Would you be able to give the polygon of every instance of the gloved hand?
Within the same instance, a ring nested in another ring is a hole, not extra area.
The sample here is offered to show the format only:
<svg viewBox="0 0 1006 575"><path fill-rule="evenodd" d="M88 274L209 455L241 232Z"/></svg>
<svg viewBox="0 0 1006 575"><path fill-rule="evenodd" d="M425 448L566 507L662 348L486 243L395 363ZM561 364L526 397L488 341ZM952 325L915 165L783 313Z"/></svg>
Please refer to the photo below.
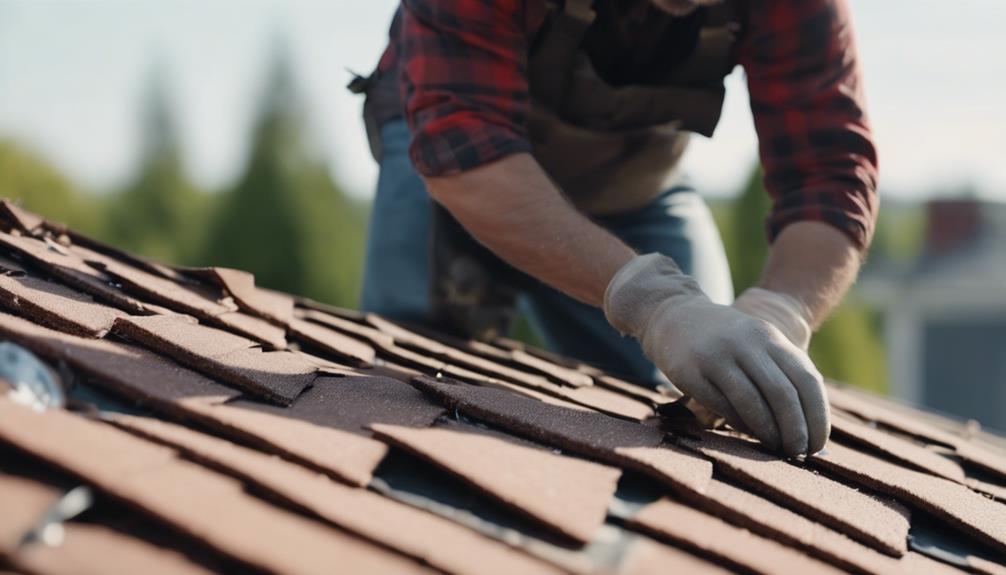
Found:
<svg viewBox="0 0 1006 575"><path fill-rule="evenodd" d="M671 259L659 254L636 256L614 276L605 292L604 310L609 322L618 330L639 340L647 357L680 389L713 411L723 416L735 428L752 434L769 447L791 456L814 453L822 449L830 432L828 404L822 378L806 354L770 323L731 307L712 303L693 279L683 273Z"/></svg>
<svg viewBox="0 0 1006 575"><path fill-rule="evenodd" d="M794 298L786 294L755 287L744 291L733 303L733 307L747 314L765 321L773 325L780 331L795 345L805 351L807 350L812 336L812 331L807 318L809 314L802 304Z"/></svg>

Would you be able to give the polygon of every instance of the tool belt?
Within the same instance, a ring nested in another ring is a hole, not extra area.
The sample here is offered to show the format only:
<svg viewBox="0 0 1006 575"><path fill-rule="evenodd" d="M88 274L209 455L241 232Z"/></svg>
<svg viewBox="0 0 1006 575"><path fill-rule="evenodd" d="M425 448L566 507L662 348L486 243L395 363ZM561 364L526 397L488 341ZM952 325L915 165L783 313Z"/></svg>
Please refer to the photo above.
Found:
<svg viewBox="0 0 1006 575"><path fill-rule="evenodd" d="M431 271L431 322L436 328L459 337L473 338L485 341L508 334L516 317L516 305L519 294L532 282L537 281L509 265L478 242L441 206L434 202L432 206L430 247Z"/></svg>

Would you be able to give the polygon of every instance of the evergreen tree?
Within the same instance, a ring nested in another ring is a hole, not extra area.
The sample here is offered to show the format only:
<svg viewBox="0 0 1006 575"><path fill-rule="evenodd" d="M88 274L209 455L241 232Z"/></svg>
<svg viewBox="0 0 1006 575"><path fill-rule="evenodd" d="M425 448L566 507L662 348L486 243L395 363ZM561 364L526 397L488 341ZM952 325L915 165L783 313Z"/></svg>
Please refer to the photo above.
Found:
<svg viewBox="0 0 1006 575"><path fill-rule="evenodd" d="M810 355L821 372L826 377L878 391L886 390L886 362L876 323L868 310L851 299L840 306L814 337L811 344ZM731 227L730 233L726 234L731 240L727 246L735 289L738 294L757 283L768 254L768 246L765 232L764 219L771 207L771 201L764 188L762 171L758 169L752 174L743 193L735 200L733 212L730 217Z"/></svg>
<svg viewBox="0 0 1006 575"><path fill-rule="evenodd" d="M245 269L255 274L259 285L303 295L344 306L356 305L362 261L365 209L347 198L334 183L326 166L306 149L302 116L289 63L283 51L278 51L269 71L265 95L245 171L237 184L219 199L203 257L204 263Z"/></svg>
<svg viewBox="0 0 1006 575"><path fill-rule="evenodd" d="M163 68L157 67L151 74L143 110L143 145L139 171L133 182L126 188L112 197L108 210L109 220L108 239L120 247L163 261L178 263L190 262L199 243L205 224L207 198L190 183L186 176L174 121L170 107L168 93Z"/></svg>
<svg viewBox="0 0 1006 575"><path fill-rule="evenodd" d="M102 227L101 213L93 199L87 198L76 189L66 177L38 155L23 148L11 141L0 141L0 197L11 199L31 211L42 215L51 220L66 224L84 233L100 234Z"/></svg>

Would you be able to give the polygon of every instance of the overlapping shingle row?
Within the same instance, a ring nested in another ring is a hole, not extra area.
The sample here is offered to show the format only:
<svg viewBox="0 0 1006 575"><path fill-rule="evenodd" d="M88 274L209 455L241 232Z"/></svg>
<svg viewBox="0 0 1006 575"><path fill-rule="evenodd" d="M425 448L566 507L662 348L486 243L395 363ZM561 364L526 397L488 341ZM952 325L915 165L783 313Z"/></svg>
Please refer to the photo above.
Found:
<svg viewBox="0 0 1006 575"><path fill-rule="evenodd" d="M844 388L831 388L836 430L826 451L804 461L784 461L731 430L702 431L675 396L636 386L611 374L506 340L488 343L462 341L258 288L249 274L233 270L172 268L106 247L3 202L0 211L0 338L32 351L58 373L71 398L69 407L38 411L16 404L0 382L0 568L34 573L123 572L197 573L242 571L288 573L377 572L516 573L815 572L906 573L993 572L1006 568L1006 486L1006 450L970 427L931 418ZM69 514L66 492L83 484L95 494L92 502Z"/></svg>

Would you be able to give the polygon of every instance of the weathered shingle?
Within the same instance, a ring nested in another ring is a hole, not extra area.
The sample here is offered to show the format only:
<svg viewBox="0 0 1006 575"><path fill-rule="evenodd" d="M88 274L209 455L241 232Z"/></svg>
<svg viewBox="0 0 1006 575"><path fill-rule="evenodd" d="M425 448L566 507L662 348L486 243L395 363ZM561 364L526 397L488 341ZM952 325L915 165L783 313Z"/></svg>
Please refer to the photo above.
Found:
<svg viewBox="0 0 1006 575"><path fill-rule="evenodd" d="M105 573L113 569L185 571L378 572L516 573L809 572L909 573L1000 572L1006 565L1006 505L1006 449L991 434L841 387L831 387L835 434L826 451L803 462L785 462L734 431L705 432L677 393L644 388L592 366L508 340L469 342L258 287L250 273L219 268L176 268L128 254L0 201L0 305L0 338L31 350L61 376L70 397L69 408L37 413L11 404L0 384L0 570ZM96 509L64 523L65 545L11 547L38 523L55 495L84 482L99 495Z"/></svg>
<svg viewBox="0 0 1006 575"><path fill-rule="evenodd" d="M621 470L480 434L465 433L456 429L421 429L375 424L372 426L377 438L413 453L435 464L523 514L583 544L590 542L603 522Z"/></svg>
<svg viewBox="0 0 1006 575"><path fill-rule="evenodd" d="M959 484L921 472L902 467L832 441L826 453L815 456L811 459L813 463L850 479L868 488L889 494L899 499L944 519L949 525L1001 551L1006 553L1006 506L985 497Z"/></svg>
<svg viewBox="0 0 1006 575"><path fill-rule="evenodd" d="M759 450L751 442L714 433L707 433L699 440L683 439L685 446L712 459L721 472L765 495L870 546L893 556L902 556L906 551L909 520L902 512L870 496L824 476L796 466Z"/></svg>
<svg viewBox="0 0 1006 575"><path fill-rule="evenodd" d="M123 501L236 560L257 568L277 572L315 572L336 563L353 572L425 572L419 565L338 531L277 508L245 493L238 482L177 458L173 450L155 445L103 424L59 411L39 413L0 399L0 442L25 451L93 484L116 499Z"/></svg>
<svg viewBox="0 0 1006 575"><path fill-rule="evenodd" d="M158 315L154 316L118 318L113 328L114 333L132 340L153 351L168 355L183 365L242 389L258 397L286 405L292 403L304 388L312 384L317 372L317 365L287 351L264 352L257 348L254 341L190 321L181 316Z"/></svg>
<svg viewBox="0 0 1006 575"><path fill-rule="evenodd" d="M0 275L0 305L32 319L36 322L73 334L92 337L102 337L110 330L116 318L125 315L121 310L95 302L90 296L83 294L57 283L47 281L40 278L24 276L18 277Z"/></svg>
<svg viewBox="0 0 1006 575"><path fill-rule="evenodd" d="M667 499L663 499L647 506L629 520L631 526L669 538L678 543L723 560L738 568L757 573L807 573L834 574L843 573L840 569L813 559L791 548L772 540L759 536L677 502Z"/></svg>
<svg viewBox="0 0 1006 575"><path fill-rule="evenodd" d="M141 434L180 448L185 452L219 467L272 494L352 532L377 542L394 547L435 567L462 574L491 573L556 573L555 569L502 544L469 531L446 520L382 497L369 491L340 485L296 465L181 427L146 418L120 416L115 418L116 423Z"/></svg>
<svg viewBox="0 0 1006 575"><path fill-rule="evenodd" d="M712 469L708 461L693 456L665 442L665 434L656 428L618 419L595 412L574 410L548 404L501 390L448 383L425 377L414 379L415 385L451 407L475 418L484 420L524 436L612 464L630 468L650 475L673 488L689 491L702 491L711 477Z"/></svg>

